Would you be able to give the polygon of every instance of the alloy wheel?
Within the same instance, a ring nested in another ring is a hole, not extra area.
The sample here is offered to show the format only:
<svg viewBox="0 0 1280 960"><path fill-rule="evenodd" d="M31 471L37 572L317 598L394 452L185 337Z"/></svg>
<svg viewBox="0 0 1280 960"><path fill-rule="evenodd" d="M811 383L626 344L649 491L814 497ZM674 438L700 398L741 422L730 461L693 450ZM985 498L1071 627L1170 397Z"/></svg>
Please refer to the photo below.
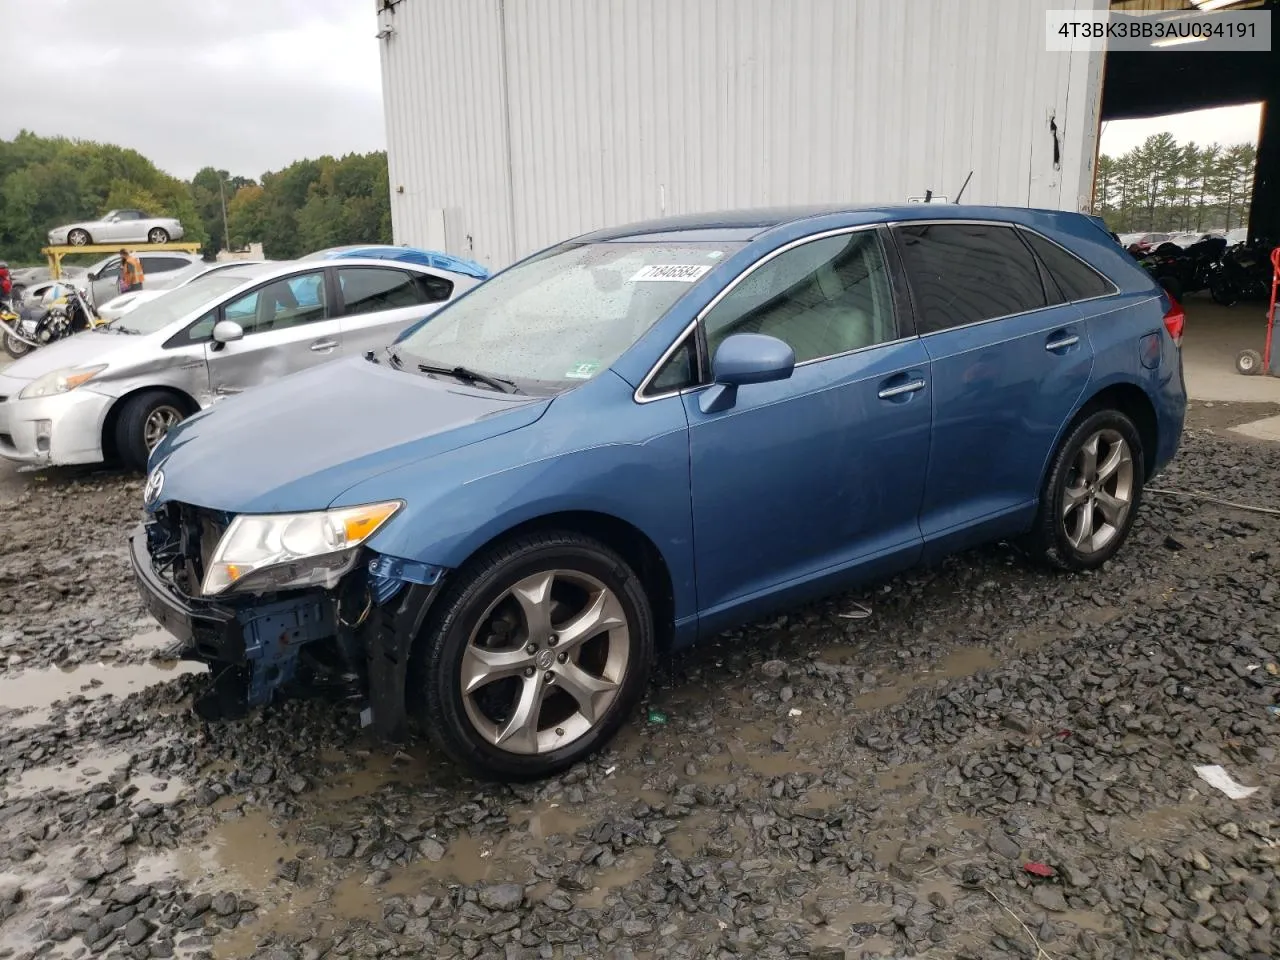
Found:
<svg viewBox="0 0 1280 960"><path fill-rule="evenodd" d="M620 691L630 661L630 629L623 606L614 592L593 576L577 570L554 569L530 575L510 586L485 612L470 636L462 658L459 681L467 719L488 743L511 753L530 755L547 753L565 747L586 735L604 718Z"/></svg>
<svg viewBox="0 0 1280 960"><path fill-rule="evenodd" d="M160 442L170 429L182 419L182 415L180 411L170 405L164 405L158 407L149 414L144 424L143 435L148 453Z"/></svg>
<svg viewBox="0 0 1280 960"><path fill-rule="evenodd" d="M1086 555L1103 550L1124 528L1133 505L1135 489L1133 454L1124 438L1117 430L1106 428L1091 434L1076 454L1064 488L1060 515L1065 535L1072 547Z"/></svg>

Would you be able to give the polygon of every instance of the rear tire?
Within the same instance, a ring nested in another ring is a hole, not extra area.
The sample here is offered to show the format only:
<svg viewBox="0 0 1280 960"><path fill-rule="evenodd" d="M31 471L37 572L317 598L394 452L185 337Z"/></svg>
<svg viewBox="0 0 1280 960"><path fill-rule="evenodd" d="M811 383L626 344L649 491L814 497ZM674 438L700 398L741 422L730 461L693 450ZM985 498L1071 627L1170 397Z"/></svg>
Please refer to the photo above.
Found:
<svg viewBox="0 0 1280 960"><path fill-rule="evenodd" d="M430 738L453 760L480 777L511 781L547 777L589 756L611 739L645 691L654 649L653 615L640 578L615 551L590 538L566 531L529 534L487 549L458 570L414 649L407 694Z"/></svg>
<svg viewBox="0 0 1280 960"><path fill-rule="evenodd" d="M165 390L148 390L129 397L125 402L115 426L116 450L124 466L130 470L145 472L150 452L171 428L186 417L185 405L177 395Z"/></svg>
<svg viewBox="0 0 1280 960"><path fill-rule="evenodd" d="M68 235L68 243L73 246L83 246L91 244L92 240L88 232L82 229L74 229Z"/></svg>
<svg viewBox="0 0 1280 960"><path fill-rule="evenodd" d="M157 227L151 229L148 233L148 243L157 244L167 243L170 238L169 233L163 228Z"/></svg>
<svg viewBox="0 0 1280 960"><path fill-rule="evenodd" d="M1239 300L1232 283L1220 278L1215 278L1210 284L1209 288L1211 297L1217 304L1228 307L1232 306Z"/></svg>
<svg viewBox="0 0 1280 960"><path fill-rule="evenodd" d="M3 346L6 353L14 359L18 359L26 355L36 348L27 343L10 334L6 333L3 338Z"/></svg>
<svg viewBox="0 0 1280 960"><path fill-rule="evenodd" d="M1262 372L1262 356L1257 350L1247 349L1240 352L1237 357L1236 368L1241 375L1250 376L1256 375Z"/></svg>
<svg viewBox="0 0 1280 960"><path fill-rule="evenodd" d="M1056 452L1043 485L1037 517L1026 544L1032 555L1061 570L1080 571L1099 568L1119 550L1130 532L1140 502L1145 474L1145 456L1137 429L1127 416L1114 409L1101 409L1075 422Z"/></svg>

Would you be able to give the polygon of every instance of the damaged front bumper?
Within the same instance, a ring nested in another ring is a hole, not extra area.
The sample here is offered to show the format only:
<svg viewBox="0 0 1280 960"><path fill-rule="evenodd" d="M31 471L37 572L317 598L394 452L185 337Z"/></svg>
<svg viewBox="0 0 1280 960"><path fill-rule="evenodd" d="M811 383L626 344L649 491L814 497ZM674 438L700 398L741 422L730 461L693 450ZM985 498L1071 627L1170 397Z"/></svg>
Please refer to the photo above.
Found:
<svg viewBox="0 0 1280 960"><path fill-rule="evenodd" d="M162 515L136 527L129 537L132 569L146 606L154 618L180 641L182 658L207 663L215 676L213 695L222 706L216 715L234 715L227 705L259 706L281 696L288 685L298 680L303 661L340 673L363 697L362 723L389 739L402 739L407 731L408 714L405 689L412 646L441 587L445 569L365 551L359 564L333 590L311 589L209 598L198 596L198 587L211 542L226 525L215 515L171 504Z"/></svg>

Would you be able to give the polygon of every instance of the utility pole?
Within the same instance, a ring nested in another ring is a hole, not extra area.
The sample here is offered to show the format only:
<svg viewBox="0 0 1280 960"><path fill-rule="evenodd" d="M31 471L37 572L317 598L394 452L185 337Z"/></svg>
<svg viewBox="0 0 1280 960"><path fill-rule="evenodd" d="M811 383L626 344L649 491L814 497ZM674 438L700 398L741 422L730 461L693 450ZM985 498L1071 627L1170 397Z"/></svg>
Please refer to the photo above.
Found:
<svg viewBox="0 0 1280 960"><path fill-rule="evenodd" d="M220 172L219 174L220 194L221 199L222 213L224 224L224 238L225 248L228 254L232 253L229 238L229 231L225 193L225 182Z"/></svg>

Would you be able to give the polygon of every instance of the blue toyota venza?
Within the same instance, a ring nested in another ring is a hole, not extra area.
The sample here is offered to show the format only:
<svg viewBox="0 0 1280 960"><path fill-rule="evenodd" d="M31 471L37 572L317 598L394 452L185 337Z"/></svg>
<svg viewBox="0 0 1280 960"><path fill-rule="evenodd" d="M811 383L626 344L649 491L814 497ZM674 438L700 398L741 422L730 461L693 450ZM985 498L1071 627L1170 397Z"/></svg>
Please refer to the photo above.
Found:
<svg viewBox="0 0 1280 960"><path fill-rule="evenodd" d="M550 775L606 744L642 695L654 656L748 619L986 541L1008 538L1067 571L1100 567L1126 540L1146 481L1173 458L1183 428L1182 311L1090 216L1055 211L921 204L897 207L761 210L668 219L591 233L531 256L475 288L390 348L280 380L185 420L152 453L144 496L148 519L132 536L132 564L151 611L216 678L197 706L206 718L233 716L302 685L335 678L360 690L363 721L397 738L415 718L449 756L484 776L509 779Z"/></svg>

